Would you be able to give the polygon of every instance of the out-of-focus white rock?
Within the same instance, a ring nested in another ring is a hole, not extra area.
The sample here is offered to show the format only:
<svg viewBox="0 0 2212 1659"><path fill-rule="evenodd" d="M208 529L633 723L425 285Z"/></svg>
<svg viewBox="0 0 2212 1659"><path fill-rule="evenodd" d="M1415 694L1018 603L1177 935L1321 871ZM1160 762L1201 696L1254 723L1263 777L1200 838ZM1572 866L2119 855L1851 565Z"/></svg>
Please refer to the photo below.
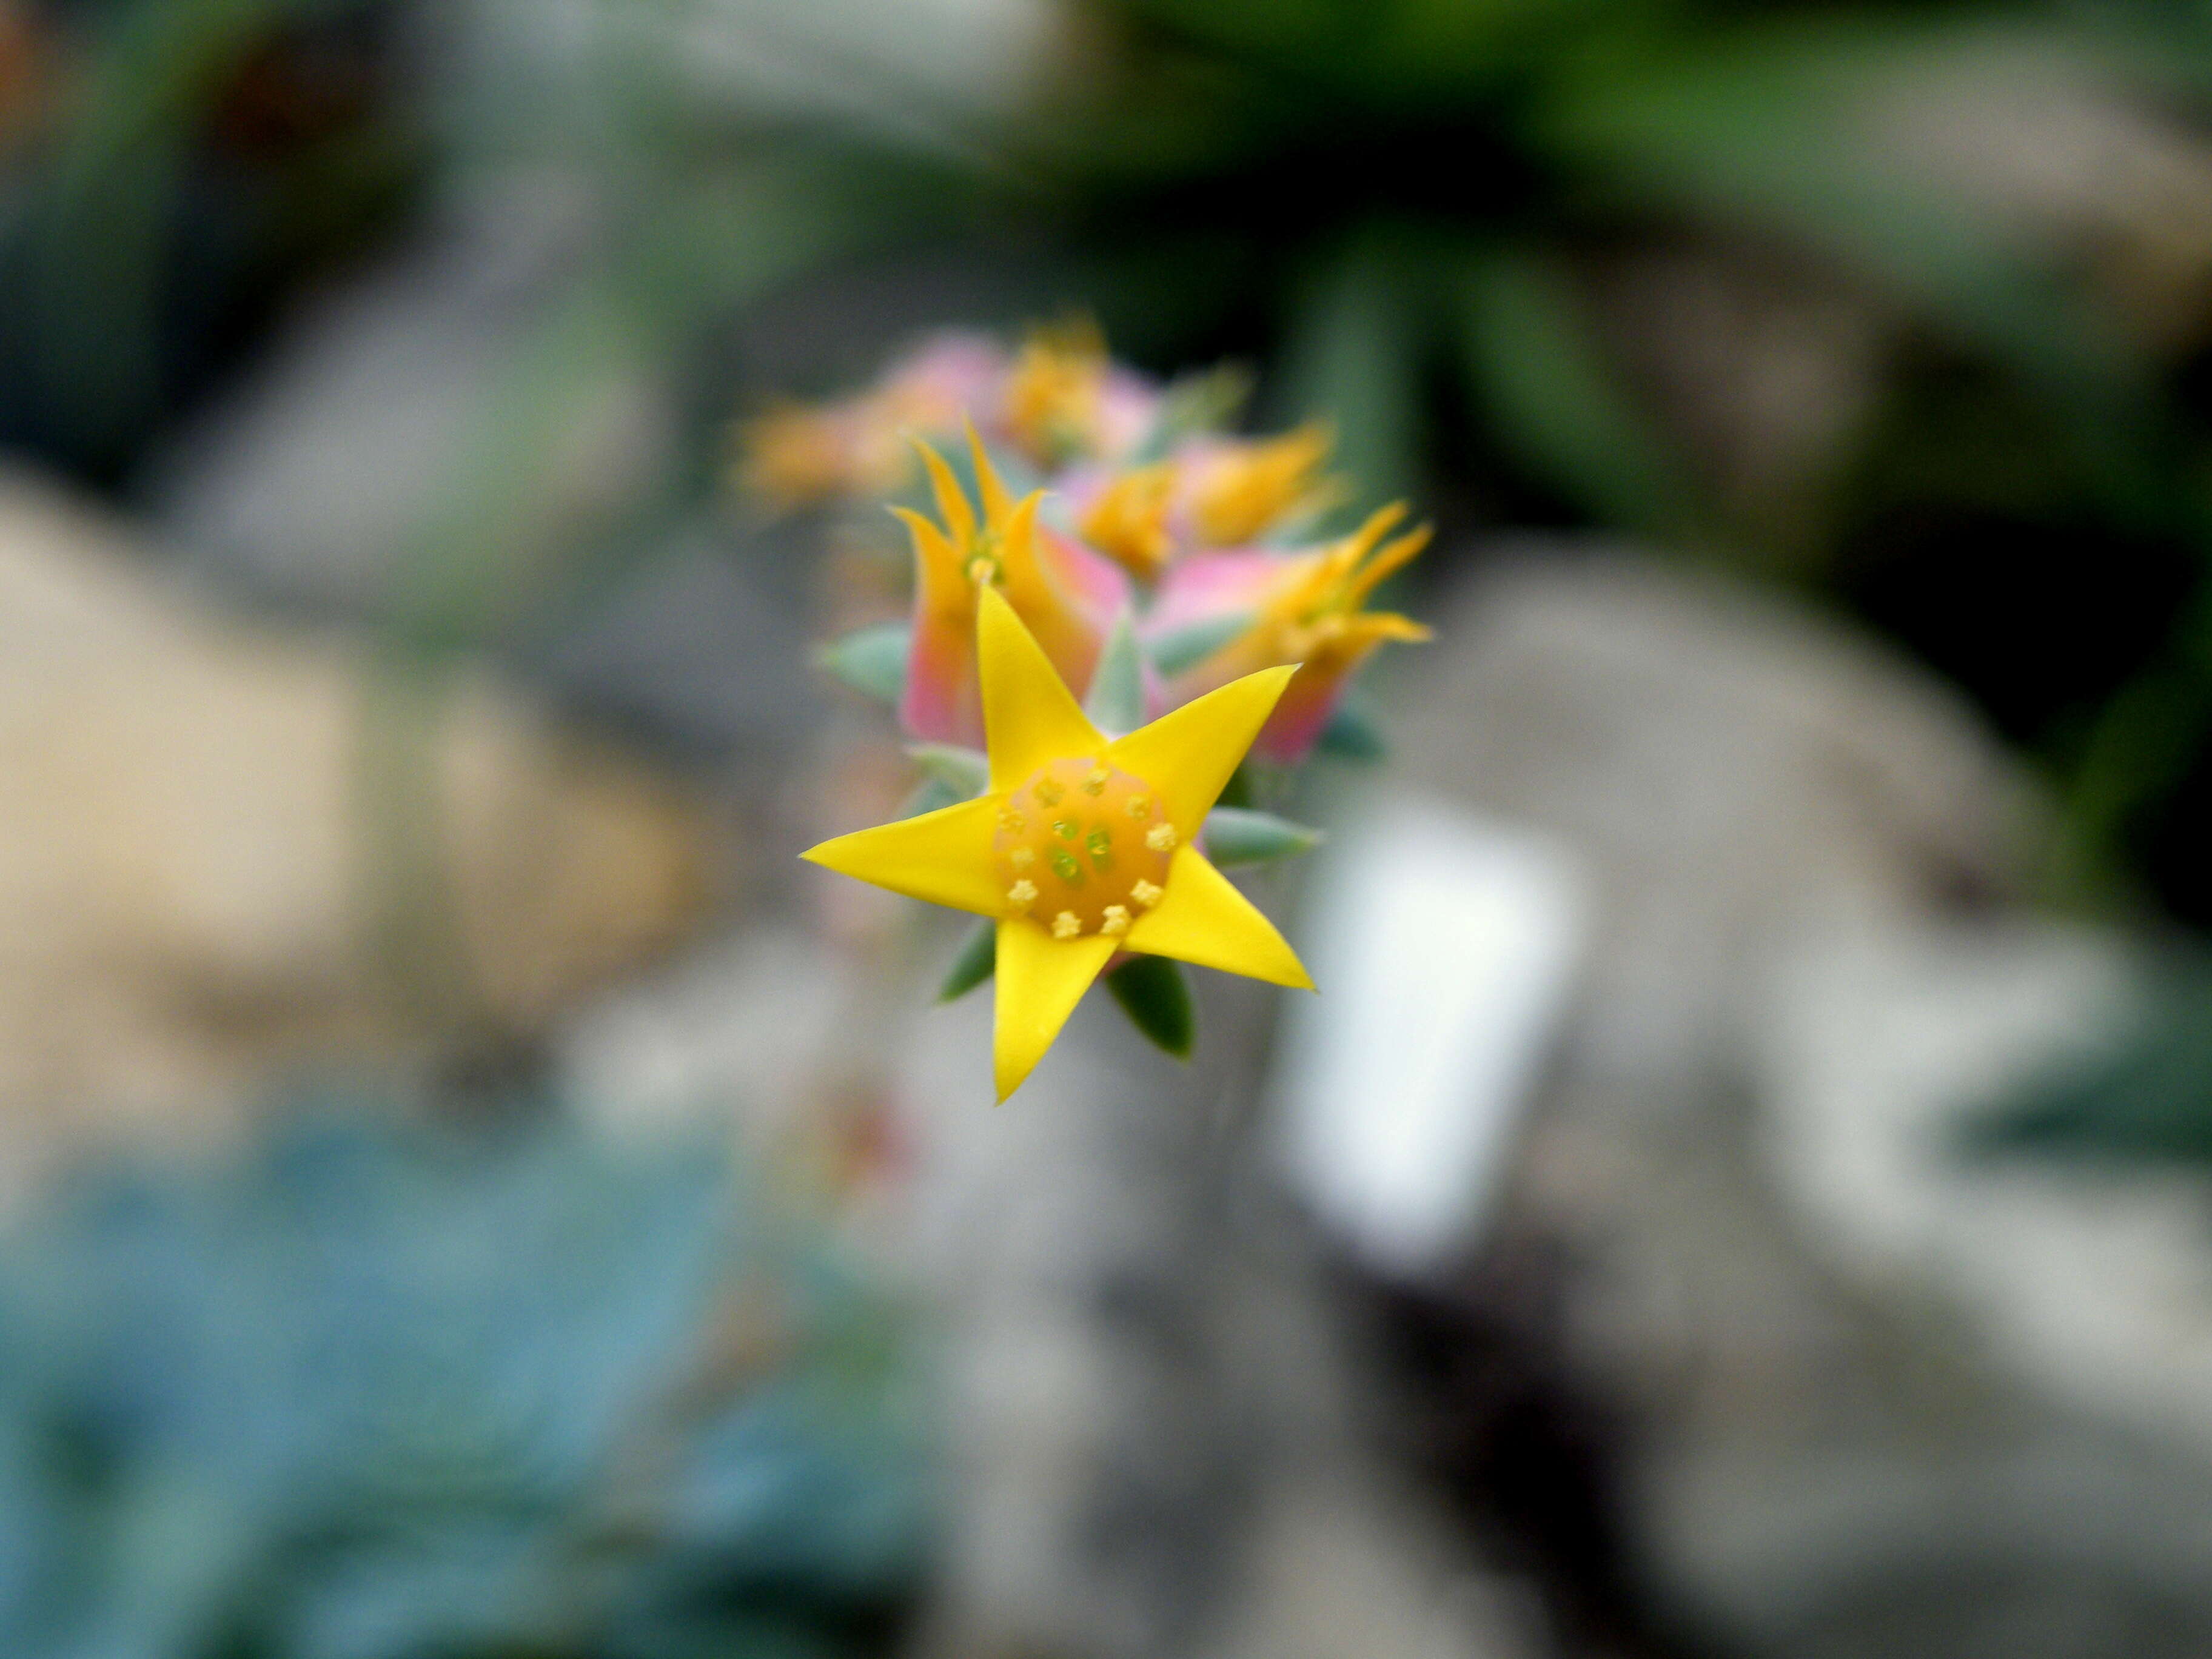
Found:
<svg viewBox="0 0 2212 1659"><path fill-rule="evenodd" d="M1291 1002L1269 1090L1293 1187L1372 1269L1415 1278L1474 1245L1502 1174L1508 1146L1555 1042L1588 921L1586 892L1571 863L1553 842L1485 822L1429 798L1397 793L1367 807L1322 858L1303 908L1304 958L1325 994Z"/></svg>

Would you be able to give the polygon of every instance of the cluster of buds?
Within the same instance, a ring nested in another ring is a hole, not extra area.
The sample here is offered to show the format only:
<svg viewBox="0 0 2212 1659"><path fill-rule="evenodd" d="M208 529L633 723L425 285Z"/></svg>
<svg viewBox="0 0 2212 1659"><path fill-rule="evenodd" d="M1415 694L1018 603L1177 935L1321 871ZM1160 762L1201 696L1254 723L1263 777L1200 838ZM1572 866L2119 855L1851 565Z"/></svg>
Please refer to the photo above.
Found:
<svg viewBox="0 0 2212 1659"><path fill-rule="evenodd" d="M981 746L974 647L974 597L981 582L999 587L1078 696L1087 695L1116 622L1129 618L1144 661L1144 714L1158 714L1246 672L1287 663L1301 670L1255 753L1278 767L1299 763L1339 720L1345 691L1376 645L1427 637L1419 623L1365 606L1376 585L1422 549L1427 530L1399 531L1403 508L1385 507L1346 536L1318 541L1308 532L1346 493L1326 469L1330 438L1315 424L1265 438L1230 435L1212 425L1225 410L1218 376L1164 386L1109 359L1094 328L1075 324L1033 334L1018 350L975 332L939 334L897 360L873 386L834 404L778 407L742 428L738 479L753 498L777 509L839 502L892 501L926 483L934 516L893 504L910 532L915 562L913 621L898 636L878 630L825 653L830 666L873 692L896 656L899 715L908 737L925 743ZM1346 749L1372 745L1347 715L1335 734Z"/></svg>
<svg viewBox="0 0 2212 1659"><path fill-rule="evenodd" d="M1345 535L1315 533L1346 492L1326 471L1329 435L1312 425L1266 438L1224 432L1220 376L1164 386L1111 361L1093 328L1067 326L1035 334L1017 351L976 334L944 334L900 359L872 389L829 405L776 409L742 429L740 482L770 507L878 501L906 526L914 566L911 620L862 630L824 648L822 661L849 683L893 702L929 781L906 823L825 843L819 863L989 918L948 983L956 991L1001 974L1001 1093L1036 1057L1006 1037L1006 975L1010 959L1031 980L1042 942L1085 946L1142 1030L1171 1049L1188 1044L1188 1001L1178 978L1125 958L1130 951L1304 982L1288 945L1213 872L1213 865L1276 858L1312 845L1314 833L1253 807L1239 773L1294 768L1321 745L1371 754L1376 740L1344 695L1377 645L1428 636L1418 623L1367 605L1378 585L1420 551L1428 531L1401 528L1404 508L1387 507ZM1127 755L1220 775L1200 790L1122 766ZM986 845L929 816L977 807L995 799ZM1055 696L1072 708L1042 750L1024 734ZM1179 821L1155 816L1169 798L1185 801ZM1000 775L1012 752L1024 755L1024 777ZM958 880L914 872L960 866Z"/></svg>

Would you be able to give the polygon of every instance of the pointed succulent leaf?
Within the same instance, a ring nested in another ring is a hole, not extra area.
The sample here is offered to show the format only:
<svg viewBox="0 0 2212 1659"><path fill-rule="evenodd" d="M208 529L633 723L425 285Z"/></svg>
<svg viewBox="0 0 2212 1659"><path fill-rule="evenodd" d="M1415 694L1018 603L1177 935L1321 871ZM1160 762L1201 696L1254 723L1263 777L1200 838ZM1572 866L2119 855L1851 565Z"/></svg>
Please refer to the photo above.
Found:
<svg viewBox="0 0 2212 1659"><path fill-rule="evenodd" d="M1195 1014L1188 984L1179 963L1162 957L1135 956L1103 976L1109 991L1139 1031L1160 1049L1179 1059L1188 1058L1195 1036Z"/></svg>
<svg viewBox="0 0 2212 1659"><path fill-rule="evenodd" d="M1340 758L1370 762L1382 759L1388 754L1389 744L1370 713L1358 701L1346 696L1334 711L1316 744L1320 750Z"/></svg>
<svg viewBox="0 0 2212 1659"><path fill-rule="evenodd" d="M1155 635L1148 647L1155 669L1164 677L1174 678L1214 653L1253 626L1256 617L1250 612L1240 611L1219 617L1210 617Z"/></svg>
<svg viewBox="0 0 2212 1659"><path fill-rule="evenodd" d="M1463 343L1468 371L1500 442L1535 476L1601 521L1662 537L1678 536L1692 520L1692 490L1680 466L1606 355L1565 270L1538 255L1506 253L1477 262L1465 286Z"/></svg>
<svg viewBox="0 0 2212 1659"><path fill-rule="evenodd" d="M982 752L952 744L926 744L909 745L907 751L921 769L926 777L941 783L958 799L968 799L981 793L988 782L988 759Z"/></svg>
<svg viewBox="0 0 2212 1659"><path fill-rule="evenodd" d="M895 816L899 819L913 818L958 804L970 798L958 793L941 778L933 775L926 775L899 807Z"/></svg>
<svg viewBox="0 0 2212 1659"><path fill-rule="evenodd" d="M1167 388L1152 428L1129 458L1128 465L1146 465L1164 459L1180 440L1223 427L1237 415L1250 397L1255 379L1249 371L1235 364L1226 364L1177 380Z"/></svg>
<svg viewBox="0 0 2212 1659"><path fill-rule="evenodd" d="M902 691L907 672L912 626L907 622L894 622L863 628L817 649L816 663L855 690L885 702L896 702Z"/></svg>
<svg viewBox="0 0 2212 1659"><path fill-rule="evenodd" d="M1104 645L1096 665L1085 705L1085 714L1109 736L1131 732L1145 722L1142 662L1129 617L1126 611L1117 620Z"/></svg>
<svg viewBox="0 0 2212 1659"><path fill-rule="evenodd" d="M1269 861L1308 852L1324 838L1319 830L1264 811L1217 806L1206 821L1205 849L1208 859L1218 867L1227 868Z"/></svg>
<svg viewBox="0 0 2212 1659"><path fill-rule="evenodd" d="M969 932L947 970L937 994L939 1004L952 1003L992 977L995 969L997 923L987 918L978 920Z"/></svg>

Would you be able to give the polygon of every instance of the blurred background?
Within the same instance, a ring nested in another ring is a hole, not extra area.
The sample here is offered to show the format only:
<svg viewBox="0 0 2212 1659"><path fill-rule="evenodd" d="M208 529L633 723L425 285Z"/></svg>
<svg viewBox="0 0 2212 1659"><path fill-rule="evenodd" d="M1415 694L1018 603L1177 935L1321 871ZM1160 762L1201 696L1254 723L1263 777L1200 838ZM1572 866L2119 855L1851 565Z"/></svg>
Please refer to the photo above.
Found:
<svg viewBox="0 0 2212 1659"><path fill-rule="evenodd" d="M2167 0L0 0L0 1650L30 1659L1167 1659L2212 1655L2212 10ZM818 641L900 607L876 522L769 510L735 484L735 432L781 400L847 392L927 332L1087 318L1149 374L1225 369L1255 431L1327 419L1361 508L1405 496L1438 531L1401 600L1438 632L1370 678L1388 753L1317 765L1297 805L1331 841L1263 895L1333 994L1294 1005L1243 981L1203 985L1198 1055L1178 1066L1091 1008L1012 1105L988 1106L987 998L930 1007L957 930L793 862L811 840L887 816L913 780L887 721L813 666Z"/></svg>

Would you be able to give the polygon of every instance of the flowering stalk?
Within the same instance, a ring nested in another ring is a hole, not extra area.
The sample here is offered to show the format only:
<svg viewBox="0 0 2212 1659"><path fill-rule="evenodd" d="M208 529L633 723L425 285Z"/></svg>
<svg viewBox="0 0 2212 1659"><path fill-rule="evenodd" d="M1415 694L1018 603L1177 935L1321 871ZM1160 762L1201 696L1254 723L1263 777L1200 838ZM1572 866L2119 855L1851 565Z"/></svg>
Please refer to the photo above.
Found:
<svg viewBox="0 0 2212 1659"><path fill-rule="evenodd" d="M1344 497L1346 485L1323 471L1331 439L1320 426L1250 440L1192 424L1193 408L1218 417L1220 378L1163 389L1109 360L1094 329L1077 325L1036 334L1014 354L973 335L945 336L902 359L872 392L818 410L781 409L746 428L740 480L769 506L878 500L922 482L927 501L886 502L908 532L914 571L911 621L863 630L827 648L821 660L850 684L894 701L926 781L910 817L823 842L805 856L827 868L983 917L946 981L948 996L996 978L995 1073L1002 1100L1029 1074L1089 985L1103 974L1141 1031L1173 1052L1187 1050L1192 1025L1178 963L1310 987L1294 951L1216 866L1267 861L1307 849L1317 833L1243 805L1215 810L1247 756L1286 769L1321 748L1372 750L1353 727L1343 698L1377 646L1429 637L1420 623L1368 602L1427 542L1392 505L1335 540L1301 540L1304 527ZM971 489L939 446L963 431ZM1042 481L1018 498L1008 473Z"/></svg>

